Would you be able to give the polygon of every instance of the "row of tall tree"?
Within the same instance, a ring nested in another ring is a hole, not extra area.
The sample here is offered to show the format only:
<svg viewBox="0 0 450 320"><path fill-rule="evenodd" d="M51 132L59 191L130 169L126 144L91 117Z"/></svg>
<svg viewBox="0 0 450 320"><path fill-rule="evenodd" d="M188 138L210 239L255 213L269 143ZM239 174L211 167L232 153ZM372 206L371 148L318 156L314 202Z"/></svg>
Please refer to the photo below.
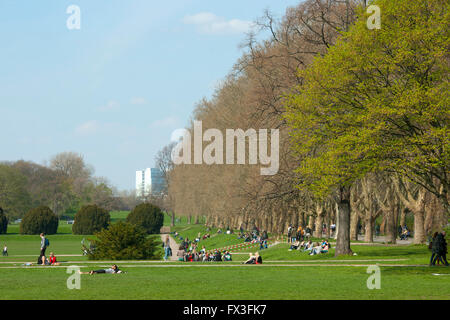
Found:
<svg viewBox="0 0 450 320"><path fill-rule="evenodd" d="M437 0L412 1L402 0L382 0L370 2L381 9L381 29L369 29L366 22L374 17L367 11L368 1L308 0L286 10L286 15L278 19L268 12L258 21L259 31L248 35L244 46L245 52L211 98L200 100L192 115L192 121L202 121L203 130L216 129L225 134L226 129L279 129L279 169L277 175L265 176L260 174L260 165L249 165L249 150L246 144L246 163L237 165L207 164L174 164L168 155L175 149L173 144L162 149L157 158L168 182L164 207L176 214L190 216L206 216L209 225L250 228L254 226L276 233L285 233L289 224L315 227L320 236L322 223L338 225L336 254L351 254L350 239L355 238L358 222L364 224L366 241L372 241L374 221L381 216L383 232L395 243L398 224L404 225L406 213L414 217L414 241L422 244L431 232L442 228L448 222L450 155L449 149L448 44L449 2ZM206 139L202 142L203 150L215 142ZM187 127L194 145L193 123ZM258 32L271 35L261 42Z"/></svg>

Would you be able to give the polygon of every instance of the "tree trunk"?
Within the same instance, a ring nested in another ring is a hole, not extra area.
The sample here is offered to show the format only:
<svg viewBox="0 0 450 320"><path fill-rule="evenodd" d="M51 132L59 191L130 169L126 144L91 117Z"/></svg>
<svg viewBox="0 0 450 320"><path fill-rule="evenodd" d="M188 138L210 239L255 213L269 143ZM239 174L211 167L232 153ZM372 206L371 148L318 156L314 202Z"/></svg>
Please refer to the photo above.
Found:
<svg viewBox="0 0 450 320"><path fill-rule="evenodd" d="M323 223L323 214L318 214L316 219L315 226L315 235L317 238L321 238L322 237Z"/></svg>
<svg viewBox="0 0 450 320"><path fill-rule="evenodd" d="M339 222L338 215L339 209L339 205L340 204L336 203L335 210L334 219L336 227L334 235L334 239L337 240L337 238L339 230Z"/></svg>
<svg viewBox="0 0 450 320"><path fill-rule="evenodd" d="M299 224L304 230L305 226L305 213L303 212L302 211L299 215Z"/></svg>
<svg viewBox="0 0 450 320"><path fill-rule="evenodd" d="M311 230L311 233L313 233L315 220L315 217L311 214L309 217L308 226Z"/></svg>
<svg viewBox="0 0 450 320"><path fill-rule="evenodd" d="M396 208L392 208L392 210L388 211L386 214L387 218L386 221L387 226L386 227L386 231L385 235L386 237L386 241L389 243L395 244L396 243L397 233L397 215Z"/></svg>
<svg viewBox="0 0 450 320"><path fill-rule="evenodd" d="M329 211L327 211L326 218L326 238L329 239L331 235L331 227L330 229L331 221L331 212Z"/></svg>
<svg viewBox="0 0 450 320"><path fill-rule="evenodd" d="M380 234L386 235L387 231L387 216L383 216L382 221L380 225Z"/></svg>
<svg viewBox="0 0 450 320"><path fill-rule="evenodd" d="M424 213L421 209L420 211L414 212L414 243L417 244L424 244L426 241L426 235L424 225L425 221L424 217Z"/></svg>
<svg viewBox="0 0 450 320"><path fill-rule="evenodd" d="M401 210L400 219L400 226L402 226L402 227L406 225L406 210L408 209L404 208L406 209Z"/></svg>
<svg viewBox="0 0 450 320"><path fill-rule="evenodd" d="M374 239L373 237L374 225L374 217L369 213L368 212L365 221L365 236L364 241L372 243Z"/></svg>
<svg viewBox="0 0 450 320"><path fill-rule="evenodd" d="M336 242L335 256L346 255L352 255L352 251L350 247L350 192L349 188L341 188L340 193L340 200L338 204L338 218L337 216L339 227Z"/></svg>
<svg viewBox="0 0 450 320"><path fill-rule="evenodd" d="M350 229L350 239L353 241L358 240L358 231L359 215L357 211L353 211L351 214Z"/></svg>
<svg viewBox="0 0 450 320"><path fill-rule="evenodd" d="M171 219L171 225L172 227L175 226L175 212L172 212Z"/></svg>

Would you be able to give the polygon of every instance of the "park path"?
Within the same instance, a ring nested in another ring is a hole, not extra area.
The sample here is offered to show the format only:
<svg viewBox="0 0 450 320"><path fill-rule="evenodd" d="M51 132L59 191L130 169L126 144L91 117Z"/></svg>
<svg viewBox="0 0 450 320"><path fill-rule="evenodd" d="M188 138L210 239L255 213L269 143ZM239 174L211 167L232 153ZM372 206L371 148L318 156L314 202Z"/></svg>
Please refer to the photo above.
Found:
<svg viewBox="0 0 450 320"><path fill-rule="evenodd" d="M172 261L176 261L178 260L178 256L177 255L179 246L176 242L170 235L166 234L161 234L161 239L163 243L164 243L167 236L169 236L170 246L172 251L172 255L169 260Z"/></svg>

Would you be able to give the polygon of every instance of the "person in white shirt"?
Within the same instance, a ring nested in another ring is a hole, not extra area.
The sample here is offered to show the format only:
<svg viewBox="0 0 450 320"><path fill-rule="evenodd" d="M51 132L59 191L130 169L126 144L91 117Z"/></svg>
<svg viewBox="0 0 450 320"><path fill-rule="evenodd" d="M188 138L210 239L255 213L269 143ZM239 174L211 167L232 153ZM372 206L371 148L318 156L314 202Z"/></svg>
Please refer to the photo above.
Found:
<svg viewBox="0 0 450 320"><path fill-rule="evenodd" d="M319 254L321 253L322 247L317 241L315 245L312 249L310 255L314 255Z"/></svg>

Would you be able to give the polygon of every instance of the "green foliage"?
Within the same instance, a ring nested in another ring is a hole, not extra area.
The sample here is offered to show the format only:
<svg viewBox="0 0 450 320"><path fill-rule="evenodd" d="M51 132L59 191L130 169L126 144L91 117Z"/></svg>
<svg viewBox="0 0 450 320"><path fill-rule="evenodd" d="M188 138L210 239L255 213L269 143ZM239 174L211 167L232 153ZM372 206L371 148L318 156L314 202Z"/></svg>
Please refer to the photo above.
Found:
<svg viewBox="0 0 450 320"><path fill-rule="evenodd" d="M0 205L3 209L9 220L20 218L31 208L31 201L30 196L26 189L27 185L27 178L17 170L7 165L0 164Z"/></svg>
<svg viewBox="0 0 450 320"><path fill-rule="evenodd" d="M297 170L299 187L310 189L317 195L325 196L338 186L348 185L368 172L379 170L395 171L423 185L444 201L449 188L447 176L450 169L449 90L448 86L449 2L437 0L411 1L407 0L381 0L373 2L381 8L382 25L380 30L369 30L366 25L368 15L361 10L356 24L322 57L317 57L311 66L301 74L305 81L288 97L286 118L292 129L291 134L294 150L301 160Z"/></svg>
<svg viewBox="0 0 450 320"><path fill-rule="evenodd" d="M48 234L56 234L57 232L59 221L58 217L54 214L52 210L46 206L40 206L33 209L26 213L21 222L20 227L20 234L29 234L31 235L43 233Z"/></svg>
<svg viewBox="0 0 450 320"><path fill-rule="evenodd" d="M89 259L96 260L156 260L161 258L158 243L154 241L154 239L148 236L146 231L142 228L132 224L121 221L96 234L97 240L94 241L95 250L89 255Z"/></svg>
<svg viewBox="0 0 450 320"><path fill-rule="evenodd" d="M0 206L0 234L5 234L7 233L8 221L8 220L5 214L4 213L2 208Z"/></svg>
<svg viewBox="0 0 450 320"><path fill-rule="evenodd" d="M135 207L135 208L127 217L126 222L142 227L149 234L159 234L164 221L164 215L160 208L149 203L144 203Z"/></svg>
<svg viewBox="0 0 450 320"><path fill-rule="evenodd" d="M88 205L82 207L76 214L74 218L74 222L72 230L72 234L76 234L91 235L102 230L103 229L108 227L110 223L110 215L108 211L96 205Z"/></svg>

